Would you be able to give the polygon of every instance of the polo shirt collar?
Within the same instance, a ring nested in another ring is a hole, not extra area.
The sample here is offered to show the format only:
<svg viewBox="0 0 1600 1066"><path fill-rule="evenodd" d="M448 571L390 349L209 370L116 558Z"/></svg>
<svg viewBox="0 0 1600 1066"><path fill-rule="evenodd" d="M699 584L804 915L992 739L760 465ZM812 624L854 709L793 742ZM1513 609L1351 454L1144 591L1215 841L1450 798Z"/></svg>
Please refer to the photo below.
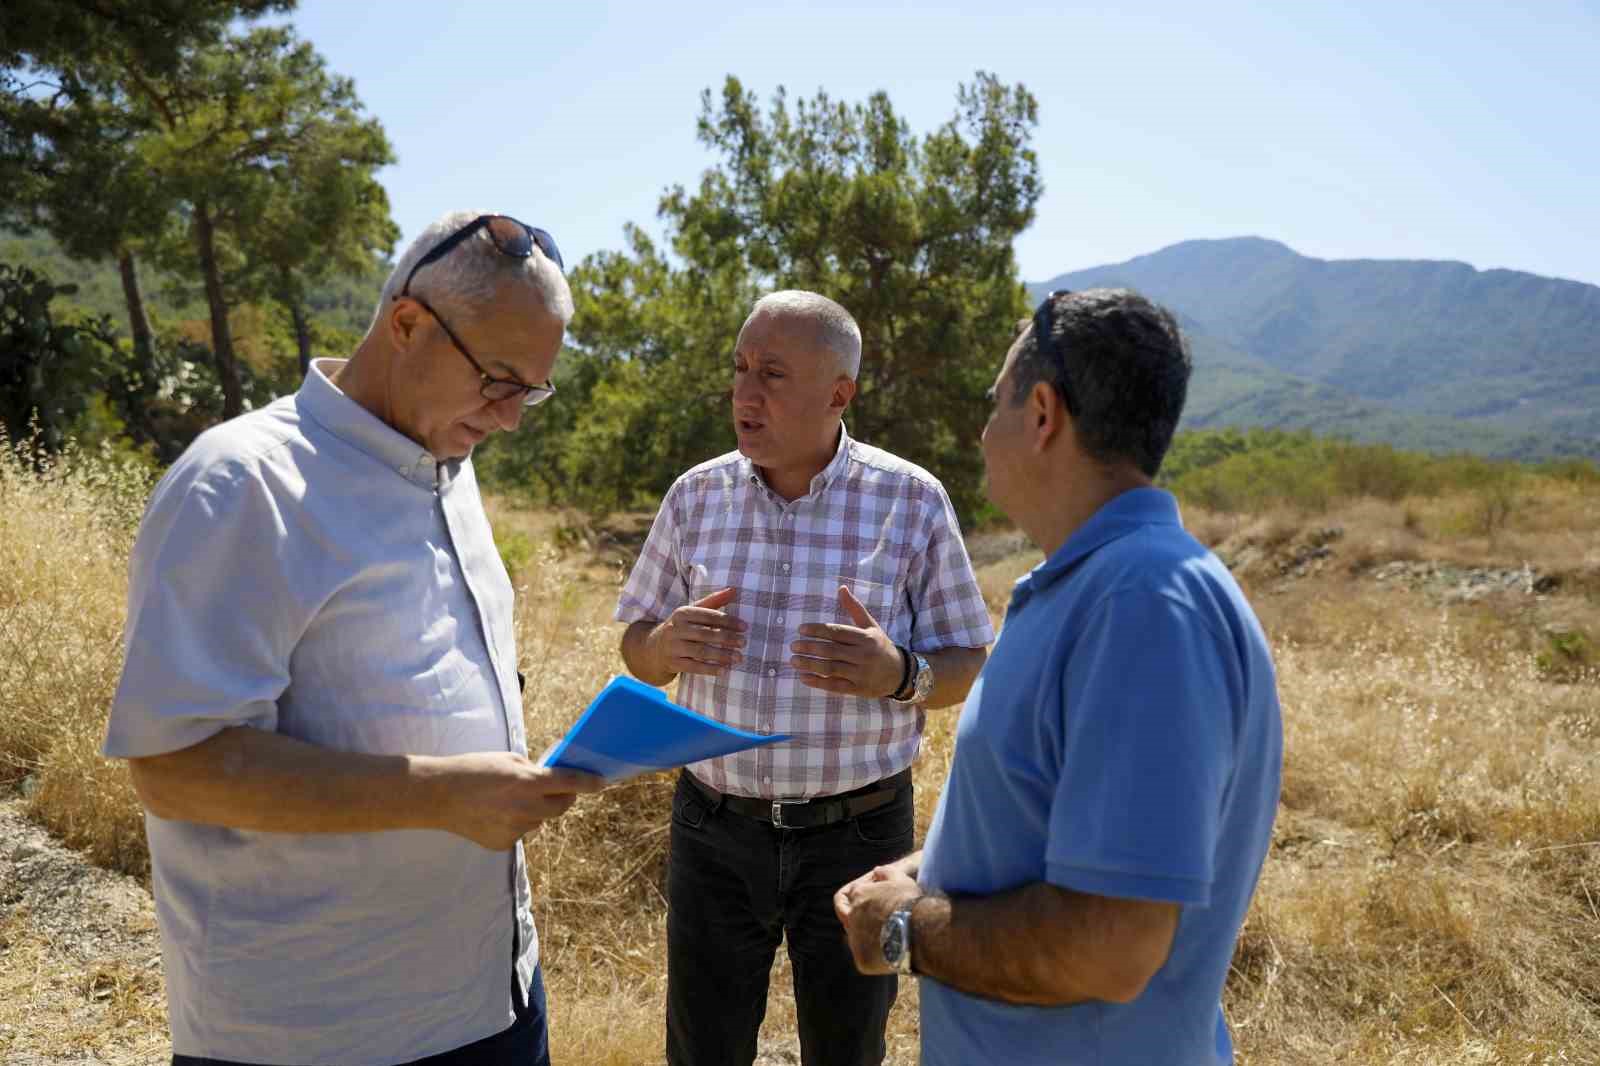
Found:
<svg viewBox="0 0 1600 1066"><path fill-rule="evenodd" d="M460 459L440 463L423 447L385 423L342 391L330 378L348 360L321 358L312 361L295 400L297 407L329 432L382 463L406 479L426 489L443 488L459 473Z"/></svg>
<svg viewBox="0 0 1600 1066"><path fill-rule="evenodd" d="M848 467L851 439L841 420L838 441L834 455L829 462L809 483L807 496L815 496L827 489ZM751 460L741 454L740 467L744 481L754 487L770 491L759 471Z"/></svg>
<svg viewBox="0 0 1600 1066"><path fill-rule="evenodd" d="M1182 526L1177 499L1165 490L1154 488L1137 488L1121 493L1103 505L1052 554L1014 584L1010 607L1016 608L1030 596L1050 586L1067 574L1075 565L1101 547L1146 526L1159 525Z"/></svg>

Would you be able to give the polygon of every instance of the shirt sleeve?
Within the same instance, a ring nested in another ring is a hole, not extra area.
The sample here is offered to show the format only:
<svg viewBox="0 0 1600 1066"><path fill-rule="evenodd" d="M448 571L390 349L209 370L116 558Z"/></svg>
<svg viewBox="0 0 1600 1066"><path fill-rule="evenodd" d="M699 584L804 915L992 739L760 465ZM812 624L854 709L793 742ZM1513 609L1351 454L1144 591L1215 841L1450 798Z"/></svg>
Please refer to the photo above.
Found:
<svg viewBox="0 0 1600 1066"><path fill-rule="evenodd" d="M260 479L238 470L215 470L197 477L181 469L155 492L132 551L124 667L112 704L103 751L106 756L128 758L161 754L190 747L231 726L250 726L270 731L277 728L277 700L289 683L289 658L304 626L288 588L283 563L286 523Z"/></svg>
<svg viewBox="0 0 1600 1066"><path fill-rule="evenodd" d="M613 619L626 623L663 620L676 608L689 602L687 583L679 568L677 523L674 515L676 492L669 490L660 507L638 558L620 595Z"/></svg>
<svg viewBox="0 0 1600 1066"><path fill-rule="evenodd" d="M936 498L931 509L929 541L925 550L911 560L907 584L913 615L910 647L914 651L927 653L949 647L985 647L995 639L992 623L969 558L952 504L941 486L936 486Z"/></svg>
<svg viewBox="0 0 1600 1066"><path fill-rule="evenodd" d="M1096 611L1068 661L1064 682L1064 714L1058 736L1060 773L1051 807L1046 859L1047 879L1061 887L1100 895L1202 905L1209 903L1224 793L1233 775L1233 712L1242 702L1242 677L1218 636L1185 603L1153 590L1113 592Z"/></svg>

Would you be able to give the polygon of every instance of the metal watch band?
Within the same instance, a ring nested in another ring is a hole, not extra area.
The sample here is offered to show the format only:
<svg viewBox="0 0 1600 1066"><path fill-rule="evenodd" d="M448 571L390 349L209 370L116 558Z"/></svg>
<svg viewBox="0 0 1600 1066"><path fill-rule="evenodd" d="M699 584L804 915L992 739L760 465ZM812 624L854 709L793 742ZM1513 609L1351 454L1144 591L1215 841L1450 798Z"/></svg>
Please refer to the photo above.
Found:
<svg viewBox="0 0 1600 1066"><path fill-rule="evenodd" d="M925 656L919 653L909 652L913 665L910 689L903 698L898 692L890 697L891 701L902 704L915 704L925 701L931 692L934 681L931 665Z"/></svg>
<svg viewBox="0 0 1600 1066"><path fill-rule="evenodd" d="M886 921L882 936L886 962L890 963L897 974L910 975L914 973L912 965L913 946L912 933L912 914L916 903L921 896L897 907ZM891 949L895 954L890 957Z"/></svg>

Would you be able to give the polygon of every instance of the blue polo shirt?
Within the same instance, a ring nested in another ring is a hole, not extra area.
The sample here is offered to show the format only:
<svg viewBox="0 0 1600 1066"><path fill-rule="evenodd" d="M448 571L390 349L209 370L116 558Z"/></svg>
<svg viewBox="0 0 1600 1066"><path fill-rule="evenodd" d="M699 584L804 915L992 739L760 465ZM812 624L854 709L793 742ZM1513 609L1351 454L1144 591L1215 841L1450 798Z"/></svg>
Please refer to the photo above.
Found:
<svg viewBox="0 0 1600 1066"><path fill-rule="evenodd" d="M924 1064L1226 1064L1233 1050L1219 1000L1236 941L1269 844L1279 791L1283 737L1274 670L1261 626L1225 566L1182 528L1174 497L1154 488L1128 491L1107 503L1047 560L1017 582L997 644L961 712L954 761L927 839L920 878L925 888L951 894L990 895L1040 880L1084 893L1180 903L1181 916L1170 956L1136 1001L1124 1005L1097 1001L1057 1008L1019 1006L973 997L926 978L920 989L922 1050Z"/></svg>

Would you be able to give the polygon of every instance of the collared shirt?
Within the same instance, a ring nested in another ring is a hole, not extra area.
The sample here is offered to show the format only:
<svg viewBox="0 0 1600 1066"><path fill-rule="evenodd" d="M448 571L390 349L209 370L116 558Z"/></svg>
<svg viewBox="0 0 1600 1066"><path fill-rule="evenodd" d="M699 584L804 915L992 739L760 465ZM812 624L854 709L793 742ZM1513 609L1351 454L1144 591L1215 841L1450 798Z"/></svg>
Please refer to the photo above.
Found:
<svg viewBox="0 0 1600 1066"><path fill-rule="evenodd" d="M132 554L124 671L114 699L104 751L114 757L148 756L187 748L228 727L252 726L343 752L444 755L485 751L526 752L512 623L512 588L493 542L470 462L442 463L347 397L328 379L341 362L318 360L297 393L206 432L186 451L153 492ZM270 834L146 817L175 1053L243 1062L387 1066L463 1046L512 1024L512 973L525 989L538 957L521 848L495 853L448 832L415 830L359 834Z"/></svg>
<svg viewBox="0 0 1600 1066"><path fill-rule="evenodd" d="M800 624L853 622L838 605L838 587L846 584L894 642L924 653L950 647L983 647L993 639L993 630L948 498L937 478L910 462L851 439L842 427L835 454L801 498L787 502L767 486L749 459L734 451L682 474L668 491L618 604L617 621L663 620L676 608L731 585L739 590L728 611L749 625L741 663L715 676L683 674L675 695L685 706L744 730L793 735L794 740L695 764L691 772L717 791L761 798L809 798L836 794L875 782L910 765L918 751L926 714L922 708L806 688L789 662Z"/></svg>
<svg viewBox="0 0 1600 1066"><path fill-rule="evenodd" d="M926 890L988 896L1038 881L1093 895L1179 903L1182 916L1168 958L1140 996L1128 1005L1094 1001L1063 1007L1020 1006L971 996L926 978L920 989L922 1054L929 1066L975 1062L1056 1063L1227 1064L1233 1056L1220 998L1237 937L1271 839L1282 757L1281 719L1268 643L1252 611L1224 565L1183 530L1174 498L1158 489L1136 489L1112 499L1015 588L1000 638L961 711L952 768L927 838L919 879Z"/></svg>

